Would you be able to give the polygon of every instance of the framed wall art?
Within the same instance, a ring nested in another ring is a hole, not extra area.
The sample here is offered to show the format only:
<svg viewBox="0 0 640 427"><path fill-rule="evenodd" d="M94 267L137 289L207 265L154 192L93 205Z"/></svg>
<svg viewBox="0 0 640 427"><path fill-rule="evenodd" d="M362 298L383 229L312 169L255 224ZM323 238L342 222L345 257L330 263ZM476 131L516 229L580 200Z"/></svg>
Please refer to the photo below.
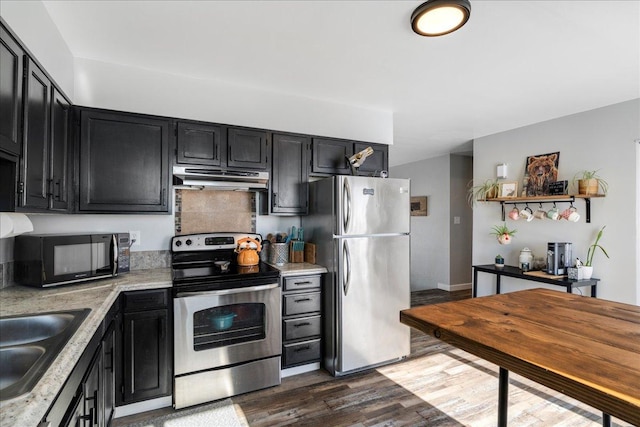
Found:
<svg viewBox="0 0 640 427"><path fill-rule="evenodd" d="M560 152L555 152L540 155L528 156L526 160L524 180L523 181L524 194L528 197L550 195L549 185L557 181L559 160Z"/></svg>
<svg viewBox="0 0 640 427"><path fill-rule="evenodd" d="M514 198L518 196L518 181L513 181L511 182L504 182L500 183L499 187L498 198Z"/></svg>
<svg viewBox="0 0 640 427"><path fill-rule="evenodd" d="M427 196L416 196L410 198L410 216L427 216Z"/></svg>

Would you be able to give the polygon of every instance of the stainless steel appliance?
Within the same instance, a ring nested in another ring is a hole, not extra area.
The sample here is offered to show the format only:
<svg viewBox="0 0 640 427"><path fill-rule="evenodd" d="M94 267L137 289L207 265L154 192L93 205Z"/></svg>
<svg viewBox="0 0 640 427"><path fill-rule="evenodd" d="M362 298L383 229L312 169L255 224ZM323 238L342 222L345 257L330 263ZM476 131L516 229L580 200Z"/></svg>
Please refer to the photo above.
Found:
<svg viewBox="0 0 640 427"><path fill-rule="evenodd" d="M268 187L269 173L262 171L251 171L223 170L204 167L206 166L173 166L174 185L189 187L206 187L211 189L228 190L265 191Z"/></svg>
<svg viewBox="0 0 640 427"><path fill-rule="evenodd" d="M547 273L554 275L564 275L568 273L567 268L572 266L572 244L565 242L549 242L547 252Z"/></svg>
<svg viewBox="0 0 640 427"><path fill-rule="evenodd" d="M399 322L399 311L410 307L410 180L349 176L337 176L310 183L310 214L301 220L309 241L316 244L316 262L328 268L327 283L323 296L324 344L323 366L332 374L338 376L403 358L410 353L410 329Z"/></svg>
<svg viewBox="0 0 640 427"><path fill-rule="evenodd" d="M131 244L130 239L130 235L127 231L127 233L116 233L118 241L118 273L124 273L130 271L130 248Z"/></svg>
<svg viewBox="0 0 640 427"><path fill-rule="evenodd" d="M262 242L260 234L242 233L209 233L178 236L171 238L174 309L174 407L177 409L280 384L281 345L281 289L279 283L279 271L265 263L245 267L237 265L235 249L239 240L248 237Z"/></svg>
<svg viewBox="0 0 640 427"><path fill-rule="evenodd" d="M33 234L16 236L14 249L15 263L15 281L20 284L38 287L49 287L110 277L118 276L119 254L118 234L114 233L86 234Z"/></svg>

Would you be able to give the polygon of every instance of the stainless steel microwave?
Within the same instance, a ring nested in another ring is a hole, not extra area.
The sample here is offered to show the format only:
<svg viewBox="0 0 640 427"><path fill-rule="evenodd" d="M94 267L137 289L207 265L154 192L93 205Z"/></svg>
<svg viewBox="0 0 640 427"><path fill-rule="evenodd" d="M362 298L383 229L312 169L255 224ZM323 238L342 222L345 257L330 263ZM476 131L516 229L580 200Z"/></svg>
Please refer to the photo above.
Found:
<svg viewBox="0 0 640 427"><path fill-rule="evenodd" d="M91 234L37 234L23 235L15 237L14 258L14 276L16 283L26 285L38 287L49 287L98 279L118 276L121 253L118 248L122 241L128 247L128 233L93 233Z"/></svg>

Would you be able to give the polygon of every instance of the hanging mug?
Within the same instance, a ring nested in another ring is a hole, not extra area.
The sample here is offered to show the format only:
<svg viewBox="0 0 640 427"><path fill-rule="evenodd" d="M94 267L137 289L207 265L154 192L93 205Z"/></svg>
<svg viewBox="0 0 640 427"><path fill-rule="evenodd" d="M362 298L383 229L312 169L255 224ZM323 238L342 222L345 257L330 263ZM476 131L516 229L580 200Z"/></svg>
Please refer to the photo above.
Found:
<svg viewBox="0 0 640 427"><path fill-rule="evenodd" d="M559 215L560 215L559 211L556 206L552 206L554 207L547 212L547 217L552 220L556 220L559 219Z"/></svg>
<svg viewBox="0 0 640 427"><path fill-rule="evenodd" d="M520 212L517 207L513 206L515 207L510 211L508 215L510 219L514 220L518 220L520 216Z"/></svg>
<svg viewBox="0 0 640 427"><path fill-rule="evenodd" d="M533 212L528 206L526 207L520 211L520 218L524 219L528 222L532 221L534 219Z"/></svg>

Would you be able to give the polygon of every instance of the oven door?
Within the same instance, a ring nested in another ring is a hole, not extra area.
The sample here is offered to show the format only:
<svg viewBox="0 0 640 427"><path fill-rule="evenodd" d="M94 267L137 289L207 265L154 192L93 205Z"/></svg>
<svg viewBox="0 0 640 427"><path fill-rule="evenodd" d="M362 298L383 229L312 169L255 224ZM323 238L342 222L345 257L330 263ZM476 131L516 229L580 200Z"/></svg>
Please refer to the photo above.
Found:
<svg viewBox="0 0 640 427"><path fill-rule="evenodd" d="M281 355L281 290L278 283L224 290L193 292L179 292L174 299L174 360L176 376L203 370L218 368L243 362Z"/></svg>

